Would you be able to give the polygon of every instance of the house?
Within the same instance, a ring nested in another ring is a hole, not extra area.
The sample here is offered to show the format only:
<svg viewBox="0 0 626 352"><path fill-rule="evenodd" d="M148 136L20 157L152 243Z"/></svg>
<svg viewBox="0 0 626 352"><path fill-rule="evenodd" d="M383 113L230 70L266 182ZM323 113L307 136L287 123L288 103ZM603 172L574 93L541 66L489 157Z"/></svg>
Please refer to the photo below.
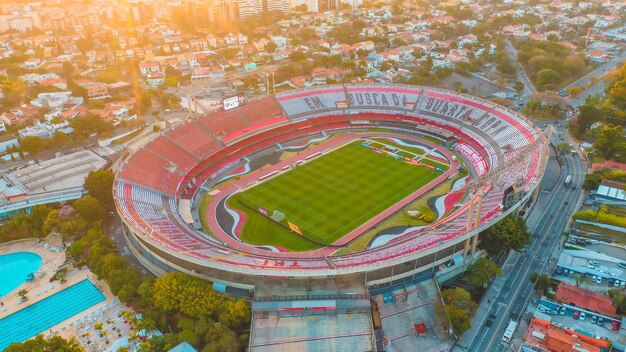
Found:
<svg viewBox="0 0 626 352"><path fill-rule="evenodd" d="M20 145L16 136L12 134L8 134L6 135L0 135L0 155L5 154L6 154L9 149L13 147L17 147Z"/></svg>
<svg viewBox="0 0 626 352"><path fill-rule="evenodd" d="M548 321L532 318L522 344L530 350L557 352L573 352L577 351L598 352L608 351L609 346L609 342L604 340L594 338L570 329L564 329L560 328Z"/></svg>
<svg viewBox="0 0 626 352"><path fill-rule="evenodd" d="M25 61L24 62L24 67L27 69L35 69L39 67L42 63L40 59L36 58L30 58Z"/></svg>
<svg viewBox="0 0 626 352"><path fill-rule="evenodd" d="M88 100L102 99L110 97L108 93L107 85L105 83L97 82L90 82L81 84L80 85L87 90Z"/></svg>
<svg viewBox="0 0 626 352"><path fill-rule="evenodd" d="M608 54L606 52L599 50L587 50L585 54L587 58L592 61L601 63L606 62L609 58Z"/></svg>

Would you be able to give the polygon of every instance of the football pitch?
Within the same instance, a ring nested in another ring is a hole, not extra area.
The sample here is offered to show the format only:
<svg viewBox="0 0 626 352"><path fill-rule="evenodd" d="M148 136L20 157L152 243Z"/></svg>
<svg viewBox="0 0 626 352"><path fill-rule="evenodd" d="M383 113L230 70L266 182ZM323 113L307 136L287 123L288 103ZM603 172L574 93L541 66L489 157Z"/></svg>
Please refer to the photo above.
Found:
<svg viewBox="0 0 626 352"><path fill-rule="evenodd" d="M356 141L291 169L277 176L234 195L228 201L229 207L246 212L246 218L240 238L249 243L259 245L276 245L292 251L305 251L320 248L333 243L348 233L442 174L428 167L412 164L385 154L377 152L362 145L362 141ZM277 210L285 216L277 222L261 214L259 210L271 215ZM302 235L289 231L289 223L298 227Z"/></svg>

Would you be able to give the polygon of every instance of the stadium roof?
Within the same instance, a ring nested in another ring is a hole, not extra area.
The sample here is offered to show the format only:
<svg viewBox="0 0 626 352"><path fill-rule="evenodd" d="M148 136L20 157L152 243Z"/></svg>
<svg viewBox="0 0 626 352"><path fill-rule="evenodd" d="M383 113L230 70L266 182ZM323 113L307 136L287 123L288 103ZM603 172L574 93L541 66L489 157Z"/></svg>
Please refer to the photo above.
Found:
<svg viewBox="0 0 626 352"><path fill-rule="evenodd" d="M615 317L617 314L617 307L612 304L610 297L602 294L586 290L576 286L564 283L560 283L557 290L556 295L557 300L563 303L574 305L578 307L609 316Z"/></svg>

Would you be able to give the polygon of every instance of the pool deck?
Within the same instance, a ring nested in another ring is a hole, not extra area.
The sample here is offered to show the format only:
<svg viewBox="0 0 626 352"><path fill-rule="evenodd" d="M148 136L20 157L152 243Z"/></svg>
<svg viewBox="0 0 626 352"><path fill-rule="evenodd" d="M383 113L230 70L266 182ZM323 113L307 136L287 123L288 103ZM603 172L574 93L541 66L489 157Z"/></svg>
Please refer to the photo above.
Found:
<svg viewBox="0 0 626 352"><path fill-rule="evenodd" d="M119 302L111 292L107 283L103 280L98 280L86 267L75 268L71 265L67 265L67 282L62 284L58 281L48 282L56 271L67 259L64 251L56 252L45 247L44 242L38 242L34 239L14 241L0 246L0 255L21 252L31 252L42 256L42 265L39 271L45 273L36 276L34 281L24 283L5 296L0 298L1 305L0 310L0 319L23 309L88 278L104 294L105 300L50 328L48 332L41 332L45 335L56 334L66 339L74 338L89 351L101 351L102 347L106 348L106 343L97 340L94 324L106 320L117 321L116 325L106 323L103 330L108 331L109 341L112 342L118 339L118 333L112 331L113 327L120 328L122 335L127 335L130 331L130 327L117 317L118 313L124 310L132 310ZM22 289L28 290L28 299L20 304L18 292ZM88 340L95 342L100 342L99 346L87 345ZM83 336L85 332L92 330L90 339Z"/></svg>

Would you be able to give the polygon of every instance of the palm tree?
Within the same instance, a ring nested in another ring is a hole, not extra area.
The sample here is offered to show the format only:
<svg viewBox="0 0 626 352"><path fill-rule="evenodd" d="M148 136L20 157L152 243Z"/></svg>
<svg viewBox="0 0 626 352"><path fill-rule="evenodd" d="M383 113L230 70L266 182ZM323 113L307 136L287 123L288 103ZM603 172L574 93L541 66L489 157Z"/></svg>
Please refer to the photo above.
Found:
<svg viewBox="0 0 626 352"><path fill-rule="evenodd" d="M18 294L22 300L23 301L25 301L29 299L25 296L27 295L29 291L25 289L23 289L19 291Z"/></svg>
<svg viewBox="0 0 626 352"><path fill-rule="evenodd" d="M98 334L102 337L103 322L99 322L94 325L94 329L100 333Z"/></svg>

